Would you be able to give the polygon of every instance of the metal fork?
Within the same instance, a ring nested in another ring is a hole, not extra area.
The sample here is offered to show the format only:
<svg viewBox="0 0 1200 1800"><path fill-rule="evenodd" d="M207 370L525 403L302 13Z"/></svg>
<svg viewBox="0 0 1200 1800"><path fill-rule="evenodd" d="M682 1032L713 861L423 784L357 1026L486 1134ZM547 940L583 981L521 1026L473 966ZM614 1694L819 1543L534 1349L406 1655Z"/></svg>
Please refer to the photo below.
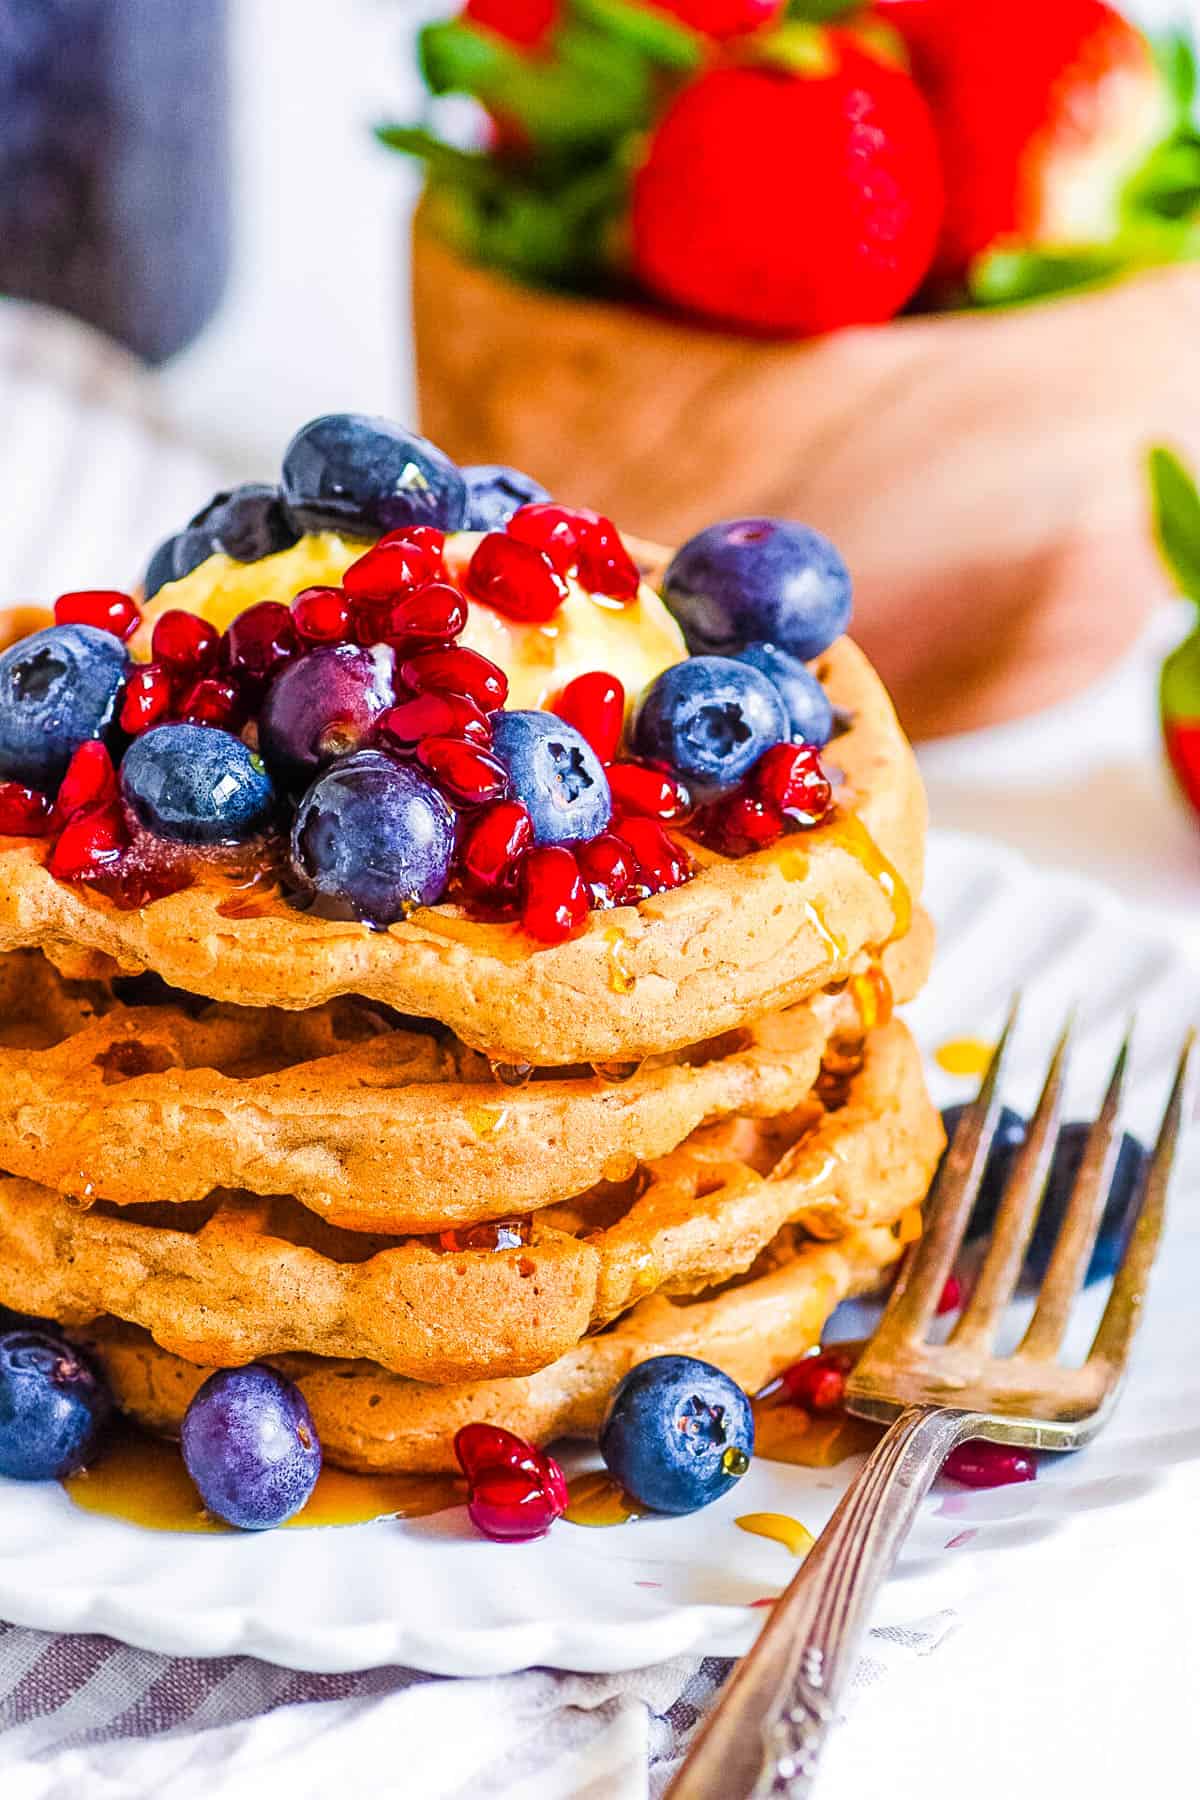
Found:
<svg viewBox="0 0 1200 1800"><path fill-rule="evenodd" d="M977 1098L962 1116L926 1209L926 1229L902 1269L879 1326L847 1383L849 1411L890 1426L845 1496L728 1687L665 1800L805 1800L810 1794L875 1594L890 1572L923 1500L951 1449L970 1438L1061 1451L1077 1449L1094 1437L1114 1409L1162 1232L1170 1176L1181 1131L1191 1117L1195 1032L1188 1035L1137 1203L1137 1214L1087 1357L1080 1367L1066 1367L1057 1358L1092 1254L1121 1141L1120 1115L1130 1039L1120 1049L1101 1110L1091 1128L1028 1328L1013 1354L1001 1358L993 1350L997 1329L1015 1291L1049 1172L1061 1115L1070 1037L1069 1024L1053 1052L1039 1103L1002 1197L979 1277L945 1345L933 1346L926 1338L964 1235L1000 1117L1001 1085L1016 1020L1015 1003Z"/></svg>

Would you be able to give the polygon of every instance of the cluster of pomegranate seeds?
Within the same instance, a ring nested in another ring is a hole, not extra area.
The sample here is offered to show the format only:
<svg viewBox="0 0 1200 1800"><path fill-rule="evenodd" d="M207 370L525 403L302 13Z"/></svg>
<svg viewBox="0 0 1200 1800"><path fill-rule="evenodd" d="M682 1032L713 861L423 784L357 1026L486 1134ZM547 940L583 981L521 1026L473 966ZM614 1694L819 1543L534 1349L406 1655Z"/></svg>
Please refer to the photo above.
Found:
<svg viewBox="0 0 1200 1800"><path fill-rule="evenodd" d="M569 1500L566 1481L557 1461L509 1431L484 1423L472 1423L460 1429L455 1436L455 1452L468 1484L468 1513L474 1525L485 1537L502 1542L522 1542L542 1537L565 1511Z"/></svg>
<svg viewBox="0 0 1200 1800"><path fill-rule="evenodd" d="M841 1409L844 1400L846 1379L854 1365L856 1358L853 1352L834 1347L806 1357L783 1372L779 1379L782 1391L788 1400L814 1414L825 1415L835 1413Z"/></svg>
<svg viewBox="0 0 1200 1800"><path fill-rule="evenodd" d="M428 690L447 692L468 697L484 714L502 708L508 696L508 680L503 670L475 650L458 645L421 651L401 663L400 678L404 686L417 693Z"/></svg>
<svg viewBox="0 0 1200 1800"><path fill-rule="evenodd" d="M427 737L417 746L416 761L448 798L462 806L477 807L505 798L509 787L508 771L498 759L476 744L452 736Z"/></svg>
<svg viewBox="0 0 1200 1800"><path fill-rule="evenodd" d="M488 533L474 552L468 567L466 581L470 595L510 619L524 624L545 624L552 619L568 595L567 583L544 552L506 533Z"/></svg>
<svg viewBox="0 0 1200 1800"><path fill-rule="evenodd" d="M607 770L616 816L652 819L665 823L684 819L693 810L687 793L673 777L658 770L630 762L612 762Z"/></svg>
<svg viewBox="0 0 1200 1800"><path fill-rule="evenodd" d="M276 671L299 651L300 643L290 608L281 602L265 601L248 608L234 619L225 634L224 649L225 667L241 688L256 698L260 696Z"/></svg>
<svg viewBox="0 0 1200 1800"><path fill-rule="evenodd" d="M13 782L0 783L0 836L29 837L48 836L53 828L53 804L47 795L35 789Z"/></svg>
<svg viewBox="0 0 1200 1800"><path fill-rule="evenodd" d="M575 575L586 590L617 600L629 601L637 597L641 576L613 521L588 509L569 509L552 503L537 503L520 508L507 525L507 536L540 552L560 576Z"/></svg>
<svg viewBox="0 0 1200 1800"><path fill-rule="evenodd" d="M376 725L377 733L389 749L403 756L413 755L426 738L459 738L485 748L492 743L491 729L486 716L473 701L464 695L429 690L397 703L382 714Z"/></svg>
<svg viewBox="0 0 1200 1800"><path fill-rule="evenodd" d="M943 1477L968 1487L980 1489L1011 1485L1036 1479L1037 1467L1035 1457L1025 1450L977 1439L968 1441L954 1448L941 1468Z"/></svg>
<svg viewBox="0 0 1200 1800"><path fill-rule="evenodd" d="M119 801L116 772L107 748L95 741L83 744L75 752L62 781L54 808L54 821L58 834L46 864L51 873L62 880L87 881L113 875L129 840Z"/></svg>
<svg viewBox="0 0 1200 1800"><path fill-rule="evenodd" d="M54 604L54 622L59 625L74 624L85 625L110 632L125 641L140 623L140 609L129 595L115 590L84 590L62 594Z"/></svg>
<svg viewBox="0 0 1200 1800"><path fill-rule="evenodd" d="M806 829L820 824L833 811L833 791L817 750L809 745L779 744L766 751L738 790L704 807L697 815L692 828L699 839L723 854L736 857L764 848L779 840L790 828Z"/></svg>

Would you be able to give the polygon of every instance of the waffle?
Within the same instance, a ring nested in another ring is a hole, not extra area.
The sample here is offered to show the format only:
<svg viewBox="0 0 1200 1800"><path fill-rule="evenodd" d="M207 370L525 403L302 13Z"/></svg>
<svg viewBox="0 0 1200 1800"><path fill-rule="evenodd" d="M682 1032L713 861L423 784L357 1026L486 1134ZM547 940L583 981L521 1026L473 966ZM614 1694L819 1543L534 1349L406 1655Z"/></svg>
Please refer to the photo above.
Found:
<svg viewBox="0 0 1200 1800"><path fill-rule="evenodd" d="M648 1294L691 1295L744 1272L787 1223L831 1237L859 1226L891 1223L922 1198L945 1139L925 1091L919 1054L904 1026L895 1021L872 1033L829 1108L816 1092L797 1108L770 1120L730 1119L702 1130L630 1178L496 1231L486 1249L454 1237L445 1245L338 1232L290 1201L220 1194L190 1211L180 1206L80 1211L50 1189L17 1179L0 1182L0 1304L75 1325L108 1313L145 1328L160 1345L198 1363L229 1366L285 1352L368 1359L402 1376L438 1384L528 1373L543 1367Z"/></svg>
<svg viewBox="0 0 1200 1800"><path fill-rule="evenodd" d="M660 1295L642 1301L610 1329L583 1339L561 1358L529 1376L437 1386L404 1379L368 1362L289 1356L271 1359L304 1390L328 1463L354 1471L393 1473L457 1470L452 1441L458 1427L476 1420L499 1424L538 1444L597 1432L613 1388L633 1366L657 1354L693 1354L716 1364L752 1393L819 1342L828 1316L845 1297L874 1289L902 1249L904 1229L881 1227L852 1234L833 1243L818 1243L784 1232L753 1277L698 1300L672 1300ZM106 1318L76 1335L103 1367L122 1410L156 1432L176 1436L188 1403L209 1371L160 1347L147 1333Z"/></svg>
<svg viewBox="0 0 1200 1800"><path fill-rule="evenodd" d="M838 995L824 995L679 1056L595 1074L539 1079L513 1090L497 1084L484 1059L447 1036L385 1016L374 1004L348 998L305 1013L226 1007L171 994L137 1005L105 984L70 984L36 951L0 957L0 1168L86 1202L103 1199L121 1205L196 1201L220 1187L292 1196L328 1222L349 1229L390 1233L429 1232L550 1205L672 1150L696 1128L732 1114L768 1117L798 1105L814 1084L827 1040L883 1022L890 992L904 1002L924 984L932 949L932 927L919 913L912 932L882 956L882 981L867 967Z"/></svg>
<svg viewBox="0 0 1200 1800"><path fill-rule="evenodd" d="M844 778L833 822L746 858L730 861L690 846L700 869L693 881L634 906L592 913L582 936L554 946L535 947L516 924L477 923L451 904L420 910L385 932L298 911L275 889L251 897L215 874L139 910L123 911L96 891L57 882L44 868L45 845L7 838L0 853L0 951L39 947L71 979L151 970L181 990L245 1006L306 1010L351 993L448 1026L462 1042L501 1062L553 1067L643 1058L698 1043L813 995L848 973L860 951L906 934L910 892L920 891L926 806L916 765L886 694L862 653L843 638L822 658L818 669L834 702L853 722L830 751Z"/></svg>

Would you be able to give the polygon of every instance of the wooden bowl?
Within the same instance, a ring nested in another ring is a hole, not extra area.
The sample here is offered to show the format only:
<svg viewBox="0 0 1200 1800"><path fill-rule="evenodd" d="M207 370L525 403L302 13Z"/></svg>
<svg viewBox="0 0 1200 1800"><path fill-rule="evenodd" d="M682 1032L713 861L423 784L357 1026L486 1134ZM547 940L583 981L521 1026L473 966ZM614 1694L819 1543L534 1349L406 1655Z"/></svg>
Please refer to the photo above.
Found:
<svg viewBox="0 0 1200 1800"><path fill-rule="evenodd" d="M1008 312L916 317L801 344L744 339L640 308L535 290L464 260L433 234L420 210L414 226L413 294L422 429L462 462L501 462L528 469L565 501L597 507L633 533L676 544L715 519L762 512L801 518L831 535L856 578L855 634L882 673L910 732L926 737L997 722L1048 705L1093 681L1128 648L1164 588L1148 533L1143 459L1150 444L1165 440L1200 462L1200 266L1153 271L1098 292Z"/></svg>

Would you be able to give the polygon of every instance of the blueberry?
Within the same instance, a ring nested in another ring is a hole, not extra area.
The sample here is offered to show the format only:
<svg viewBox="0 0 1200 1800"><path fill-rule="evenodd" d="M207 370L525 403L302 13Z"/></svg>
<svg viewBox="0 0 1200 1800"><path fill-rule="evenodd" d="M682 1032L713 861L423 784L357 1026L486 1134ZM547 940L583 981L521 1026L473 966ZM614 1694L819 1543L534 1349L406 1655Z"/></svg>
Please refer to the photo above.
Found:
<svg viewBox="0 0 1200 1800"><path fill-rule="evenodd" d="M820 748L829 742L834 730L834 711L831 701L820 682L804 663L770 643L753 642L738 652L735 659L757 669L769 679L780 694L789 717L791 738L795 741Z"/></svg>
<svg viewBox="0 0 1200 1800"><path fill-rule="evenodd" d="M125 652L117 636L85 624L47 627L18 642L0 656L0 777L52 789L61 779L74 751L85 741L108 737L128 665Z"/></svg>
<svg viewBox="0 0 1200 1800"><path fill-rule="evenodd" d="M677 553L667 571L663 587L664 601L679 623L692 653L731 654L751 642L770 642L803 662L818 656L847 629L851 611L851 577L841 557L829 540L807 526L781 520L748 518L713 525L695 536Z"/></svg>
<svg viewBox="0 0 1200 1800"><path fill-rule="evenodd" d="M302 886L343 908L346 914L383 927L397 921L418 905L433 905L444 893L454 849L455 820L444 799L419 773L376 750L362 750L325 770L299 803L292 832L291 864Z"/></svg>
<svg viewBox="0 0 1200 1800"><path fill-rule="evenodd" d="M176 552L184 533L176 533L162 542L152 556L146 568L142 583L142 602L147 602L155 596L162 587L180 578L176 565ZM196 559L194 566L205 559L208 553L206 548ZM190 569L183 572L190 574Z"/></svg>
<svg viewBox="0 0 1200 1800"><path fill-rule="evenodd" d="M666 669L644 693L634 722L633 743L637 753L652 763L665 764L679 774L699 799L706 799L735 787L769 747L790 738L789 721L783 700L772 682L756 668L730 658L698 655Z"/></svg>
<svg viewBox="0 0 1200 1800"><path fill-rule="evenodd" d="M0 1334L0 1476L32 1481L56 1479L82 1468L91 1458L112 1413L112 1398L96 1374L75 1349L53 1331L18 1326Z"/></svg>
<svg viewBox="0 0 1200 1800"><path fill-rule="evenodd" d="M241 1530L262 1530L277 1527L300 1511L311 1495L322 1466L321 1446L307 1404L298 1388L272 1369L256 1364L213 1373L196 1392L182 1421L181 1446L186 1467L209 1512Z"/></svg>
<svg viewBox="0 0 1200 1800"><path fill-rule="evenodd" d="M286 549L298 541L299 534L290 521L277 488L257 483L246 483L232 490L220 492L189 521L188 530L180 535L181 547L175 552L180 560L188 553L182 546L194 531L200 533L210 548L209 553L219 551L239 562L251 563ZM189 572L181 567L179 574Z"/></svg>
<svg viewBox="0 0 1200 1800"><path fill-rule="evenodd" d="M212 726L182 723L157 726L134 740L122 761L120 776L122 797L139 822L157 837L198 845L233 844L257 835L271 824L275 808L275 790L261 760L232 734Z"/></svg>
<svg viewBox="0 0 1200 1800"><path fill-rule="evenodd" d="M503 530L515 512L522 506L550 501L551 495L529 475L503 465L465 465L461 471L467 487L467 502L466 529L485 532Z"/></svg>
<svg viewBox="0 0 1200 1800"><path fill-rule="evenodd" d="M602 764L589 743L571 725L544 711L500 711L491 715L494 753L509 771L516 796L530 813L536 844L548 845L590 840L606 830L612 815L611 790Z"/></svg>
<svg viewBox="0 0 1200 1800"><path fill-rule="evenodd" d="M270 686L259 718L259 740L262 753L274 777L284 786L308 785L321 768L360 746L377 717L392 704L395 696L394 653L381 645L369 650L346 644L319 648L285 666Z"/></svg>
<svg viewBox="0 0 1200 1800"><path fill-rule="evenodd" d="M754 1420L748 1397L732 1379L709 1363L684 1355L660 1355L638 1365L622 1379L612 1396L599 1439L601 1453L611 1475L636 1500L657 1511L674 1514L692 1513L724 1495L747 1470L754 1446Z"/></svg>
<svg viewBox="0 0 1200 1800"><path fill-rule="evenodd" d="M460 472L445 454L423 438L383 418L354 413L323 415L301 428L286 450L282 474L283 496L293 523L303 531L338 531L350 536L373 537L407 524L420 523L451 531L462 529L467 511L467 486Z"/></svg>

